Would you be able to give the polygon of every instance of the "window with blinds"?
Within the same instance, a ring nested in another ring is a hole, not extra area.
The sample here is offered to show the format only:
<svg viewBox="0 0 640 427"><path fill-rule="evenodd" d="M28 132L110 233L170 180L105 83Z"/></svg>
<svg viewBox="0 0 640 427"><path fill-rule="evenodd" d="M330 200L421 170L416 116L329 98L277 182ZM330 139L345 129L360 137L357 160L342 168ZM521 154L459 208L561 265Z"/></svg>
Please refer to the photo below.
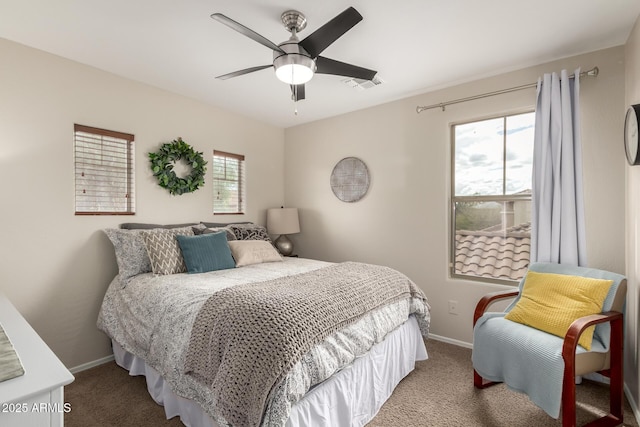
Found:
<svg viewBox="0 0 640 427"><path fill-rule="evenodd" d="M213 211L214 214L244 214L246 206L245 167L245 159L244 155L233 154L214 150L213 157L213 190L214 194Z"/></svg>
<svg viewBox="0 0 640 427"><path fill-rule="evenodd" d="M134 183L134 151L133 147L134 135L75 124L74 128L75 160L75 215L131 215L135 213Z"/></svg>

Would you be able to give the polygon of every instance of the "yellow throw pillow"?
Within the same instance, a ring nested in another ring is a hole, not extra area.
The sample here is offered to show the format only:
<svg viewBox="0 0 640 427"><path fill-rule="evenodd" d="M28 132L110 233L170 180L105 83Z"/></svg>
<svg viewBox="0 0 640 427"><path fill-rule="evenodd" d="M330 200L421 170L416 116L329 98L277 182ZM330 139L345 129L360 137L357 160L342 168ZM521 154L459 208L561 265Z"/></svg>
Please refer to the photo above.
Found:
<svg viewBox="0 0 640 427"><path fill-rule="evenodd" d="M612 280L596 279L577 276L529 271L526 276L520 299L513 309L505 316L506 319L527 325L560 337L564 338L571 323L582 316L601 313L604 301L613 282ZM590 351L595 326L589 326L579 338L578 344Z"/></svg>

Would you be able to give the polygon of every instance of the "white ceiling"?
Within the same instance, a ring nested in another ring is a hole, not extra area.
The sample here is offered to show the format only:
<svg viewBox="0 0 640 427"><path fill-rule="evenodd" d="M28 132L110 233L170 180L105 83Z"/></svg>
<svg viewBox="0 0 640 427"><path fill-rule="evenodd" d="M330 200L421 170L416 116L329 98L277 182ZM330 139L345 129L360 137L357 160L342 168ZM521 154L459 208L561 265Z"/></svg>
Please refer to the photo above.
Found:
<svg viewBox="0 0 640 427"><path fill-rule="evenodd" d="M296 0L0 0L0 37L40 49L129 78L177 93L281 127L287 127L376 105L453 84L599 49L624 44L640 11L639 0L400 0L328 0L311 2ZM349 6L354 6L365 18L323 52L323 56L376 70L384 84L360 92L342 83L343 77L317 74L306 86L306 100L297 103L298 115L294 114L289 87L276 79L271 68L228 80L216 80L215 76L253 66L271 64L273 51L209 18L212 13L220 12L250 28L277 44L288 39L289 35L280 22L281 13L291 8L306 14L308 25L299 35L302 39Z"/></svg>

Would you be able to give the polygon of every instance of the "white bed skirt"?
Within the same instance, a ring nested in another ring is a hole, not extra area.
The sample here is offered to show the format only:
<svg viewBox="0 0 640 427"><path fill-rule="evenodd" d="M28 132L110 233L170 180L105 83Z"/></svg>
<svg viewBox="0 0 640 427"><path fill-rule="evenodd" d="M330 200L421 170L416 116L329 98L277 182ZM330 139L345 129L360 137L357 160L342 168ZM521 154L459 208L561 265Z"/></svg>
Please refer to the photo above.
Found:
<svg viewBox="0 0 640 427"><path fill-rule="evenodd" d="M417 360L427 360L427 352L416 320L412 315L409 320L388 335L383 342L377 344L365 355L356 359L353 363L308 392L303 399L296 403L293 407L286 427L362 427L374 417L400 381L413 370ZM167 419L178 416L187 427L219 427L198 404L174 394L170 387L158 373L141 359L125 351L117 342L113 341L113 349L116 363L128 371L131 376L142 375L146 376L147 388L151 396L156 402L164 407Z"/></svg>

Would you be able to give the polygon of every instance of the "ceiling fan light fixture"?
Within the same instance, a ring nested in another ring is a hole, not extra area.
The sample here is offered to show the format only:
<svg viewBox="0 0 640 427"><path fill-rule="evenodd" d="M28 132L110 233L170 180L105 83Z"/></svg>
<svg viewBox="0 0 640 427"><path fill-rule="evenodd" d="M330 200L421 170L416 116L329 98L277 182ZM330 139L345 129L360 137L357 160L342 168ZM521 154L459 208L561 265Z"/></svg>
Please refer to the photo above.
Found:
<svg viewBox="0 0 640 427"><path fill-rule="evenodd" d="M299 54L289 54L280 56L274 60L274 66L276 75L279 80L290 85L296 85L303 84L311 80L314 74L316 66L314 61L310 57Z"/></svg>
<svg viewBox="0 0 640 427"><path fill-rule="evenodd" d="M277 78L290 86L294 102L305 99L305 84L312 79L315 73L336 75L366 81L372 84L379 84L374 81L376 71L324 57L320 54L364 18L354 7L349 7L300 41L297 34L306 27L306 17L298 11L292 10L285 11L281 16L282 23L291 34L289 39L277 45L268 39L249 28L220 13L213 13L210 17L273 51L273 60L272 65L263 65L244 69L215 77L224 80L273 67Z"/></svg>

